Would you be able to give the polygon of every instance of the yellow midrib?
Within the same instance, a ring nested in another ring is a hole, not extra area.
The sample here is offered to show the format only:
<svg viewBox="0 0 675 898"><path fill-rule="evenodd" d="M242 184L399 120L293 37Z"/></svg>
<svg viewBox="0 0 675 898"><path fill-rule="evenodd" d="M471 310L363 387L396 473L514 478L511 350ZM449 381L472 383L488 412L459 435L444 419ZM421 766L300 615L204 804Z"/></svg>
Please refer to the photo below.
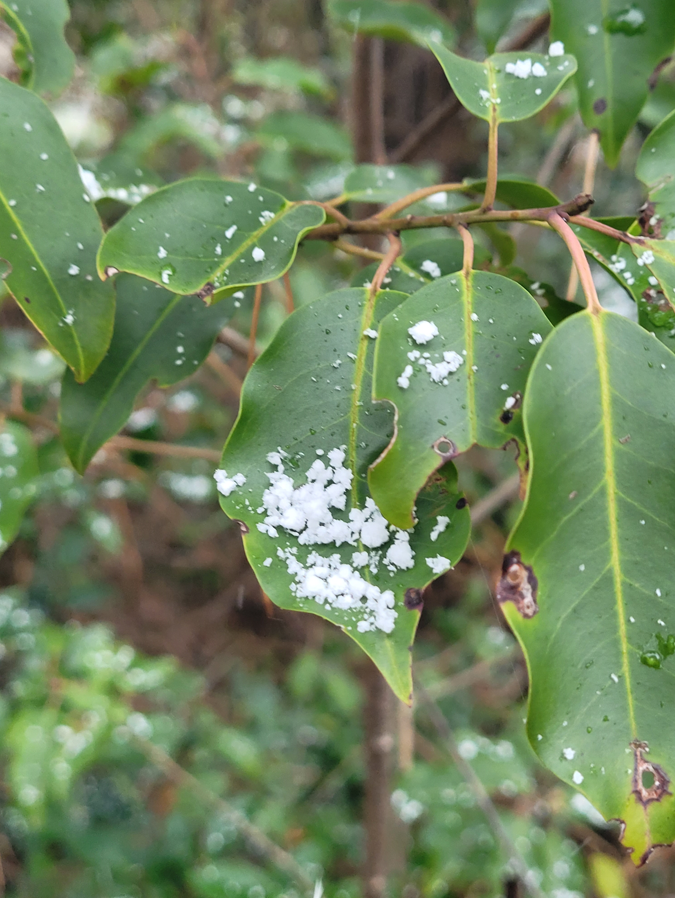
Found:
<svg viewBox="0 0 675 898"><path fill-rule="evenodd" d="M607 313L602 312L598 315L589 313L596 350L600 386L605 464L605 478L607 489L608 520L611 563L614 582L622 661L622 670L625 682L630 726L633 739L637 737L629 661L627 633L619 545L619 534L616 497L617 492L614 459L612 405L608 368L607 348L603 322Z"/></svg>

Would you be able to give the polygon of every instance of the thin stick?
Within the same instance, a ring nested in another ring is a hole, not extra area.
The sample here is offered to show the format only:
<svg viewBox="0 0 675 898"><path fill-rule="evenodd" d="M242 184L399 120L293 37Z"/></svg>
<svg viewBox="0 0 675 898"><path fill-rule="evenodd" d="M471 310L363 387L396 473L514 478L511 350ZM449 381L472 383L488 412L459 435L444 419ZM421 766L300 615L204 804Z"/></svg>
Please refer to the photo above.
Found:
<svg viewBox="0 0 675 898"><path fill-rule="evenodd" d="M294 311L295 305L291 282L289 273L288 271L283 274L283 282L286 298L286 310L289 315Z"/></svg>
<svg viewBox="0 0 675 898"><path fill-rule="evenodd" d="M599 314L602 310L597 294L589 264L583 249L575 233L557 212L553 212L548 220L552 228L558 232L566 244L576 267L584 294L586 298L588 310L593 314Z"/></svg>
<svg viewBox="0 0 675 898"><path fill-rule="evenodd" d="M582 189L584 193L592 194L594 189L596 171L599 154L599 136L597 131L592 131L589 136L587 149L585 169ZM566 293L566 299L573 302L576 295L578 284L578 274L575 266L573 265L571 270ZM589 213L587 211L581 214L585 216Z"/></svg>
<svg viewBox="0 0 675 898"><path fill-rule="evenodd" d="M206 363L230 389L236 396L240 396L242 385L242 380L228 364L221 359L217 352L212 351L207 358Z"/></svg>
<svg viewBox="0 0 675 898"><path fill-rule="evenodd" d="M463 263L462 272L464 277L468 278L473 267L474 255L474 242L468 228L464 225L460 224L457 229L463 242Z"/></svg>
<svg viewBox="0 0 675 898"><path fill-rule="evenodd" d="M371 296L378 292L381 289L382 283L387 273L396 260L401 250L401 242L399 236L393 233L386 234L390 244L388 251L382 259L373 277L370 290Z"/></svg>
<svg viewBox="0 0 675 898"><path fill-rule="evenodd" d="M206 448L180 445L134 438L122 435L118 435L112 438L100 448L125 449L155 455L188 458L200 458L219 464L222 453L218 450Z"/></svg>
<svg viewBox="0 0 675 898"><path fill-rule="evenodd" d="M304 200L298 201L297 205L315 205L324 209L326 213L342 224L347 225L350 223L350 219L337 209L333 204L333 202L323 202L315 200ZM336 198L336 202L346 202L349 197L340 197Z"/></svg>
<svg viewBox="0 0 675 898"><path fill-rule="evenodd" d="M346 241L338 239L333 243L334 247L346 253L365 258L371 261L382 261L385 255L364 247L357 246Z"/></svg>
<svg viewBox="0 0 675 898"><path fill-rule="evenodd" d="M381 221L392 218L396 214L411 205L430 196L439 193L447 193L456 191L467 190L467 186L461 183L447 183L419 189L410 193L405 197L387 206L373 217L376 220Z"/></svg>
<svg viewBox="0 0 675 898"><path fill-rule="evenodd" d="M249 345L247 357L247 371L253 364L256 357L256 346L255 344L259 318L262 294L262 284L257 284L255 289L253 310L249 340Z"/></svg>
<svg viewBox="0 0 675 898"><path fill-rule="evenodd" d="M228 802L208 789L194 776L174 761L171 757L155 744L135 736L133 741L150 762L160 769L166 777L178 786L186 789L205 803L217 808L233 825L250 844L268 861L284 872L304 890L313 890L314 883L293 856L279 846Z"/></svg>
<svg viewBox="0 0 675 898"><path fill-rule="evenodd" d="M249 340L237 331L229 327L224 327L220 332L217 339L222 344L227 346L235 352L242 356L247 357L249 350ZM257 348L255 353L258 354Z"/></svg>
<svg viewBox="0 0 675 898"><path fill-rule="evenodd" d="M567 216L575 216L586 210L593 202L592 196L578 195L573 200L550 207L542 207L526 209L490 210L475 209L454 213L446 213L428 216L408 216L380 221L374 218L352 221L347 226L338 222L321 225L315 228L305 236L305 240L324 240L333 241L345 234L383 234L387 232L436 227L456 227L459 223L469 224L478 222L547 221L552 212L558 212Z"/></svg>
<svg viewBox="0 0 675 898"><path fill-rule="evenodd" d="M470 508L472 526L476 526L486 520L498 509L518 496L520 484L520 474L516 473L497 486L478 501Z"/></svg>
<svg viewBox="0 0 675 898"><path fill-rule="evenodd" d="M496 809L485 787L471 766L461 755L453 733L447 721L422 685L416 681L415 688L423 703L430 719L439 736L443 739L448 753L473 794L476 802L485 815L497 839L500 843L513 869L519 877L528 893L534 898L545 898L544 894L534 881L528 866L504 827Z"/></svg>
<svg viewBox="0 0 675 898"><path fill-rule="evenodd" d="M644 241L642 237L634 236L614 228L602 222L580 215L572 215L568 217L568 221L573 224L596 231L630 245L631 244L644 245Z"/></svg>
<svg viewBox="0 0 675 898"><path fill-rule="evenodd" d="M496 105L492 104L489 126L488 149L488 160L485 193L481 207L481 211L486 212L492 210L495 201L498 176L498 126Z"/></svg>

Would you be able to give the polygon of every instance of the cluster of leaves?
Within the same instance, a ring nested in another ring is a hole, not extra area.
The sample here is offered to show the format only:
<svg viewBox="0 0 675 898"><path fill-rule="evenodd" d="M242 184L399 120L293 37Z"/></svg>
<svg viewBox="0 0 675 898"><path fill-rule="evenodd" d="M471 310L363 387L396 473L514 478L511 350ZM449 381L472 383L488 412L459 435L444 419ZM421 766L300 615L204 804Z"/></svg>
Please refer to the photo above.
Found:
<svg viewBox="0 0 675 898"><path fill-rule="evenodd" d="M255 126L262 153L255 178L242 182L203 175L162 186L138 166L167 135L189 134L205 154L217 155L223 140L241 140L205 110L166 109L121 140L115 152L92 168L80 168L56 119L39 94L58 91L68 82L74 59L64 40L54 40L67 18L65 0L25 1L0 7L15 35L21 85L1 77L0 263L4 285L55 353L66 365L59 395L59 436L75 471L83 473L100 448L124 426L141 391L152 381L170 387L200 368L218 334L257 286L277 281L320 238L330 241L361 232L389 234L391 250L373 270L328 293L320 288L285 321L246 378L239 417L226 445L218 480L223 510L242 525L247 556L265 592L281 607L319 614L345 630L376 663L400 699L410 700L410 653L425 586L460 560L470 536L470 518L453 461L472 447L515 445L527 501L511 535L497 597L527 656L531 679L527 731L544 765L583 792L604 815L624 823L624 840L637 861L675 837L670 784L675 768L667 686L675 620L670 556L675 528L672 469L675 260L672 146L674 113L670 111L644 142L635 171L649 195L646 211L620 221L583 218L584 201L565 203L528 180L498 177L497 129L538 115L563 87L575 84L582 121L597 133L608 164L613 166L647 99L647 80L675 45L675 23L665 0L601 11L594 4L553 1L549 52L494 53L481 63L457 54L455 29L424 6L392 0L333 0L329 9L335 28L419 44L435 54L462 106L490 126L486 181L436 186L428 171L405 166L353 165L349 137L333 123L295 110L279 110ZM512 266L516 247L499 223L513 220L547 224L566 238L580 271L588 308L562 302L552 290L542 303L530 277ZM0 533L10 543L36 487L37 464L29 430L13 422L0 437L3 462ZM238 65L235 82L330 97L324 78L288 63ZM600 308L584 252L605 268L637 303L637 323ZM133 51L119 39L97 53L98 75L110 93L121 90ZM362 202L390 204L359 224L343 214ZM397 231L459 227L462 240L442 232L400 240ZM137 84L156 78L162 66L136 60ZM500 261L472 245L476 229L483 228ZM333 161L301 178L302 154ZM632 61L629 75L619 63L627 53Z"/></svg>

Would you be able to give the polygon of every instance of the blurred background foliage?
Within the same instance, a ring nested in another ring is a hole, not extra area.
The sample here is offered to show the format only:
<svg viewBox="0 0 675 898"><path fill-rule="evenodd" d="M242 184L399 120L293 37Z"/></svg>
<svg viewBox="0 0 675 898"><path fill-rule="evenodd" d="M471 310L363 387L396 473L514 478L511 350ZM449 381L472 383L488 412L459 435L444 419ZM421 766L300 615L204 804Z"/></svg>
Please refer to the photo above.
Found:
<svg viewBox="0 0 675 898"><path fill-rule="evenodd" d="M62 366L9 300L1 309L0 396L5 414L22 406L38 447L36 463L25 470L33 502L16 539L0 560L0 853L4 894L31 898L298 898L309 888L333 898L358 897L364 850L364 660L355 646L319 618L279 611L266 600L246 564L238 532L218 509L210 461L110 445L98 453L84 478L74 473L52 431ZM152 187L201 171L250 179L297 199L338 196L354 161L365 161L364 129L356 96L364 84L354 34L318 0L73 0L67 37L79 60L73 85L51 106L84 169L94 172L103 190L97 206L107 224ZM461 487L482 519L463 561L428 590L415 655L417 679L453 727L461 757L472 764L537 885L552 898L669 895L675 892L675 854L661 849L641 872L622 860L615 833L589 804L540 768L523 735L527 680L523 660L490 595L507 531L518 513L509 454L473 450L461 464ZM392 782L392 897L517 896L523 888L423 706L398 712L399 763ZM385 145L391 161L412 163L422 184L484 176L486 127L452 106L448 85L432 55L395 30L383 44ZM203 368L173 389L146 388L124 430L132 438L219 450L236 415L251 315L249 290ZM586 142L569 88L535 119L501 128L502 171L528 172L563 198L580 191ZM477 58L530 29L530 46L547 45L546 3L541 0L439 0L434 4L461 52ZM599 215L628 214L643 198L632 172L642 135L674 107L675 75L665 71L615 171L600 167L595 190ZM314 241L302 247L289 278L296 306L360 276L355 260ZM516 264L563 295L568 269L555 236L532 229L518 242ZM266 286L258 340L264 346L288 313L288 295L281 282ZM603 305L630 312L624 293L598 270ZM483 232L485 258L511 251L506 229ZM13 33L1 26L0 69L11 77ZM431 234L405 233L404 244L450 235L441 228ZM434 206L452 209L462 201L451 193ZM450 110L429 128L437 109ZM306 880L294 876L293 857Z"/></svg>

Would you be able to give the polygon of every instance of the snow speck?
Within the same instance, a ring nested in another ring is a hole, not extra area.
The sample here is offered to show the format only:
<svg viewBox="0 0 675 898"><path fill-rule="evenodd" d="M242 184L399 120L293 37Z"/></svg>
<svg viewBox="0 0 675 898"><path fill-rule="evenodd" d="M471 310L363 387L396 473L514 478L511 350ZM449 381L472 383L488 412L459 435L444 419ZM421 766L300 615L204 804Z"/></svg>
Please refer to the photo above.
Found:
<svg viewBox="0 0 675 898"><path fill-rule="evenodd" d="M426 369L432 382L447 384L447 379L448 375L457 371L464 362L464 358L454 351L445 351L443 354L443 360L436 363L431 362L430 358L422 358L421 363Z"/></svg>
<svg viewBox="0 0 675 898"><path fill-rule="evenodd" d="M551 57L558 57L564 55L565 50L563 42L559 41L555 41L549 45L548 55Z"/></svg>
<svg viewBox="0 0 675 898"><path fill-rule="evenodd" d="M424 320L421 320L408 329L408 333L418 345L427 343L432 339L439 334L437 326L432 322Z"/></svg>
<svg viewBox="0 0 675 898"><path fill-rule="evenodd" d="M254 247L252 251L252 257L255 262L262 262L265 258L265 252L259 247Z"/></svg>
<svg viewBox="0 0 675 898"><path fill-rule="evenodd" d="M68 270L68 274L72 276L77 276L80 272L80 267L73 263L69 266Z"/></svg>
<svg viewBox="0 0 675 898"><path fill-rule="evenodd" d="M413 366L408 363L405 368L401 375L397 378L397 382L398 386L402 389L407 389L410 384L410 378L413 373Z"/></svg>
<svg viewBox="0 0 675 898"><path fill-rule="evenodd" d="M377 331L371 328L368 328L363 331L363 335L372 339L376 339L378 335Z"/></svg>
<svg viewBox="0 0 675 898"><path fill-rule="evenodd" d="M48 154L45 152L44 152L40 154L40 159L43 161L47 161L49 158Z"/></svg>
<svg viewBox="0 0 675 898"><path fill-rule="evenodd" d="M31 132L33 130L31 125L27 122L25 122L23 126L24 128L27 132Z"/></svg>
<svg viewBox="0 0 675 898"><path fill-rule="evenodd" d="M213 475L216 482L218 492L227 497L238 487L243 486L246 482L246 478L243 474L238 473L229 478L225 469L217 469Z"/></svg>
<svg viewBox="0 0 675 898"><path fill-rule="evenodd" d="M429 274L433 279L441 277L441 270L438 264L432 260L426 259L428 260L423 261L420 267L420 270Z"/></svg>
<svg viewBox="0 0 675 898"><path fill-rule="evenodd" d="M435 575L439 575L451 567L450 560L440 555L426 559L426 563Z"/></svg>
<svg viewBox="0 0 675 898"><path fill-rule="evenodd" d="M275 213L265 210L260 213L259 220L261 225L265 225L275 218Z"/></svg>
<svg viewBox="0 0 675 898"><path fill-rule="evenodd" d="M575 770L572 777L573 781L576 785L580 785L584 780L584 777L579 770Z"/></svg>
<svg viewBox="0 0 675 898"><path fill-rule="evenodd" d="M437 516L437 522L430 534L430 539L435 542L438 538L446 529L449 523L450 519L449 517L441 515Z"/></svg>
<svg viewBox="0 0 675 898"><path fill-rule="evenodd" d="M542 89L540 88L536 88L535 91L535 95L541 95L542 91Z"/></svg>
<svg viewBox="0 0 675 898"><path fill-rule="evenodd" d="M579 571L584 572L585 570L585 563L584 565L583 563L579 565Z"/></svg>
<svg viewBox="0 0 675 898"><path fill-rule="evenodd" d="M536 77L544 77L548 74L545 68L541 63L537 62L532 65L532 75Z"/></svg>
<svg viewBox="0 0 675 898"><path fill-rule="evenodd" d="M471 321L476 322L480 321L479 320L477 313L473 312L472 312L470 316Z"/></svg>
<svg viewBox="0 0 675 898"><path fill-rule="evenodd" d="M163 246L159 246L157 254L158 259L163 259L167 257L168 256L168 252L167 251Z"/></svg>
<svg viewBox="0 0 675 898"><path fill-rule="evenodd" d="M509 410L515 406L517 401L516 397L510 396L505 400L504 407L505 410Z"/></svg>
<svg viewBox="0 0 675 898"><path fill-rule="evenodd" d="M537 333L532 333L532 335L528 342L532 345L542 344L542 338L541 334Z"/></svg>
<svg viewBox="0 0 675 898"><path fill-rule="evenodd" d="M532 62L529 58L525 60L518 60L514 63L508 62L505 66L506 73L511 74L520 79L528 79L532 71Z"/></svg>
<svg viewBox="0 0 675 898"><path fill-rule="evenodd" d="M501 385L501 390L506 391L509 389L509 385L505 383L504 383L502 384Z"/></svg>
<svg viewBox="0 0 675 898"><path fill-rule="evenodd" d="M570 747L568 748L564 748L562 753L565 759L569 760L573 760L576 754L576 750Z"/></svg>
<svg viewBox="0 0 675 898"><path fill-rule="evenodd" d="M75 318L73 310L69 310L62 320L66 325L71 325L75 322Z"/></svg>
<svg viewBox="0 0 675 898"><path fill-rule="evenodd" d="M220 243L218 243L215 248L214 252L216 256L221 256L222 254L222 247Z"/></svg>
<svg viewBox="0 0 675 898"><path fill-rule="evenodd" d="M657 597L661 597L662 594L660 588L656 588L655 593Z"/></svg>
<svg viewBox="0 0 675 898"><path fill-rule="evenodd" d="M236 224L231 226L224 232L226 239L230 240L237 230L237 226Z"/></svg>
<svg viewBox="0 0 675 898"><path fill-rule="evenodd" d="M273 561L272 557L267 557L263 562L263 566L268 567L270 567Z"/></svg>
<svg viewBox="0 0 675 898"><path fill-rule="evenodd" d="M252 182L248 184L248 192L254 192L256 189L256 184Z"/></svg>
<svg viewBox="0 0 675 898"><path fill-rule="evenodd" d="M614 683L618 683L620 681L619 680L618 676L614 673L613 673L609 675L611 676L610 677Z"/></svg>

